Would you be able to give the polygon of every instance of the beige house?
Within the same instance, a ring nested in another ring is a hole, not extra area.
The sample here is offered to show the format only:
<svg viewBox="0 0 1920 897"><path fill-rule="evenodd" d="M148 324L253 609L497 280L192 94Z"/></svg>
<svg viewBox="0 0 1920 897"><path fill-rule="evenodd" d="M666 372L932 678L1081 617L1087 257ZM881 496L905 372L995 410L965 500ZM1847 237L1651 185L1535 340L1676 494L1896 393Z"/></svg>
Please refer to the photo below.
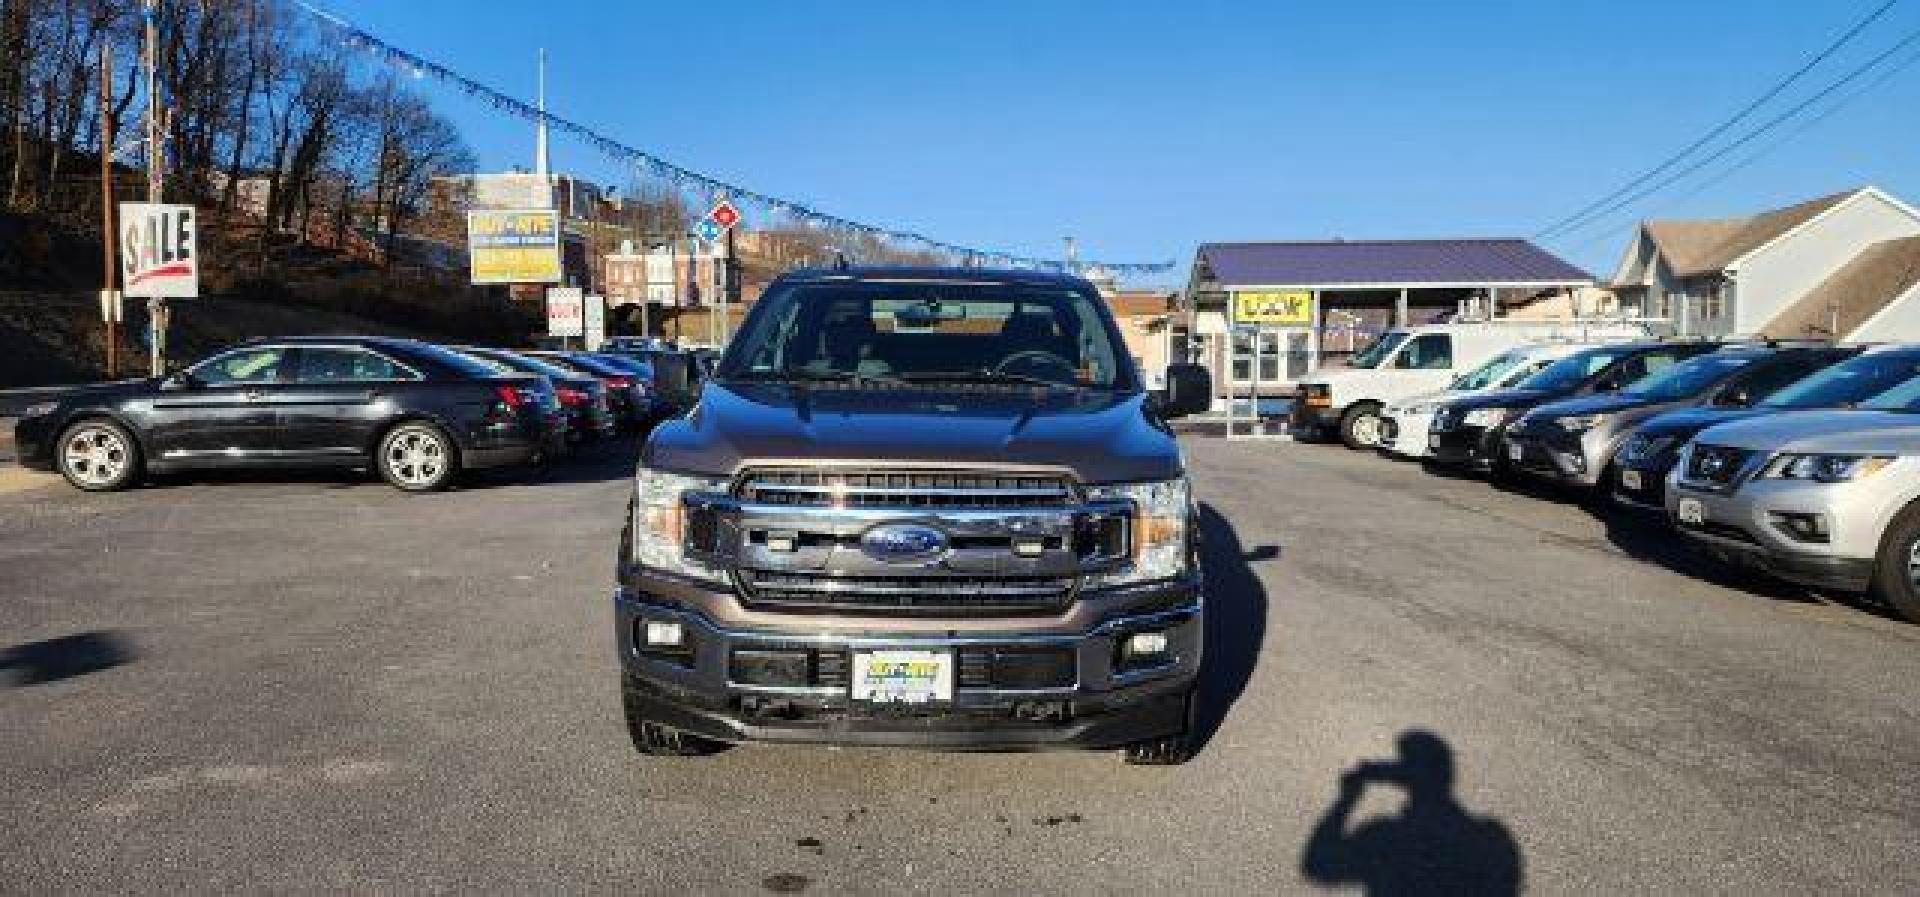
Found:
<svg viewBox="0 0 1920 897"><path fill-rule="evenodd" d="M1669 321L1666 332L1683 336L1753 336L1871 341L1920 339L1920 304L1913 289L1918 248L1911 238L1920 237L1920 211L1871 185L1744 217L1703 220L1652 220L1641 223L1610 285L1626 310Z"/></svg>

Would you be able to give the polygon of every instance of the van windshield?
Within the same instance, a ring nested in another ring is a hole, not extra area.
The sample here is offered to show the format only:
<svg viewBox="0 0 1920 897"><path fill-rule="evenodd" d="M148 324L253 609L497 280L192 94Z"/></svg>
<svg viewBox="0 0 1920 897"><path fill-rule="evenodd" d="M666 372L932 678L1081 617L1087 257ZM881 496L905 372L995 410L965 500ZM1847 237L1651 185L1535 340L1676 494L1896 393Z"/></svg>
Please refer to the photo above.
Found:
<svg viewBox="0 0 1920 897"><path fill-rule="evenodd" d="M1509 352L1498 355L1456 378L1448 387L1453 390L1476 390L1483 389L1499 381L1507 374L1524 363L1527 356L1522 352Z"/></svg>
<svg viewBox="0 0 1920 897"><path fill-rule="evenodd" d="M1005 383L1104 389L1134 389L1138 381L1101 300L1090 292L1066 286L980 282L877 280L796 284L776 289L760 299L719 365L717 377L727 380L879 380L916 383Z"/></svg>
<svg viewBox="0 0 1920 897"><path fill-rule="evenodd" d="M1403 331L1388 331L1353 356L1347 364L1352 368L1370 369L1377 367L1409 338L1410 334Z"/></svg>

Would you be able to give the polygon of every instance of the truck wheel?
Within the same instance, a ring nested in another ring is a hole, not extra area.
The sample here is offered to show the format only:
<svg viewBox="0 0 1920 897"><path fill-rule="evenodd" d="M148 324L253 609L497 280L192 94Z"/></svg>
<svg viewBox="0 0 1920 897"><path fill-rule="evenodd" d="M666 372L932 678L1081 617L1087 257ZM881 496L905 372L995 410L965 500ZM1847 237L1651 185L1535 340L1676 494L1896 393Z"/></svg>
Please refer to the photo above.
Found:
<svg viewBox="0 0 1920 897"><path fill-rule="evenodd" d="M636 751L648 756L683 757L701 757L719 753L728 747L723 743L698 737L647 718L643 704L632 689L623 687L623 708L630 739Z"/></svg>
<svg viewBox="0 0 1920 897"><path fill-rule="evenodd" d="M122 426L104 417L77 421L62 432L57 440L55 458L59 471L71 485L85 491L104 492L124 489L134 482L143 466L138 445L132 435Z"/></svg>
<svg viewBox="0 0 1920 897"><path fill-rule="evenodd" d="M1381 406L1373 402L1358 402L1348 408L1343 414L1340 421L1340 438L1346 446L1352 449L1376 449L1382 441L1383 426L1380 414Z"/></svg>
<svg viewBox="0 0 1920 897"><path fill-rule="evenodd" d="M397 425L380 440L375 461L378 472L391 485L403 491L414 492L429 492L443 490L452 483L459 470L458 448L450 437L438 427L427 423L411 422Z"/></svg>
<svg viewBox="0 0 1920 897"><path fill-rule="evenodd" d="M1166 736L1125 746L1123 754L1125 762L1129 765L1142 766L1166 766L1181 765L1191 760L1197 750L1195 742L1197 701L1194 694L1190 692L1186 695L1184 718L1180 730Z"/></svg>
<svg viewBox="0 0 1920 897"><path fill-rule="evenodd" d="M1873 596L1909 622L1920 623L1920 503L1907 508L1895 517L1882 541L1871 585Z"/></svg>

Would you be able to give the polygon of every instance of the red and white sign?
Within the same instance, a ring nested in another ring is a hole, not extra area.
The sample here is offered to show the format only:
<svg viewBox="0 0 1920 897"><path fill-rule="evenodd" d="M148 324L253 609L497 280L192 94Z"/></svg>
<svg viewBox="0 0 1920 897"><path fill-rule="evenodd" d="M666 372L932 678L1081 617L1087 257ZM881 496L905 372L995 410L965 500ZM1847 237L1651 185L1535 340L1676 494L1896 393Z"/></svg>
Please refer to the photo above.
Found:
<svg viewBox="0 0 1920 897"><path fill-rule="evenodd" d="M121 203L119 207L121 224L120 239L123 291L124 296L152 298L193 298L198 296L198 263L195 209L190 205L139 203Z"/></svg>
<svg viewBox="0 0 1920 897"><path fill-rule="evenodd" d="M731 229L742 220L742 216L738 209L728 201L723 199L716 203L706 216L725 230Z"/></svg>
<svg viewBox="0 0 1920 897"><path fill-rule="evenodd" d="M578 288L548 288L547 293L547 312L548 334L554 337L581 337L584 333L584 301L583 290Z"/></svg>

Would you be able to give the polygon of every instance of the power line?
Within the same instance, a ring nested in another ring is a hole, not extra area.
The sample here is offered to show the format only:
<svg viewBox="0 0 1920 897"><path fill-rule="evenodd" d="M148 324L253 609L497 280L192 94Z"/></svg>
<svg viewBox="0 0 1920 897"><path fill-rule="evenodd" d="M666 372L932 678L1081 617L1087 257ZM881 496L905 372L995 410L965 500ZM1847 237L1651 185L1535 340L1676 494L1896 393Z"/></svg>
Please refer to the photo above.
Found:
<svg viewBox="0 0 1920 897"><path fill-rule="evenodd" d="M1611 193L1589 204L1578 211L1544 228L1535 234L1536 239L1548 237L1568 228L1594 210L1603 206L1668 170L1685 158L1725 133L1759 108L1779 95L1897 5L1900 0L1888 0L1807 62L1729 118L1654 168L1632 179Z"/></svg>
<svg viewBox="0 0 1920 897"><path fill-rule="evenodd" d="M1711 154L1650 186L1607 206L1585 222L1562 231L1563 235L1586 229L1613 212L1632 205L1715 162L1777 127L1920 40L1920 30L1916 30L1888 49L1785 112L1771 119Z"/></svg>
<svg viewBox="0 0 1920 897"><path fill-rule="evenodd" d="M1916 53L1897 63L1865 86L1843 96L1816 115L1800 123L1789 131L1681 194L1670 198L1651 211L1655 212L1676 206L1720 184L1828 120L1851 104L1878 89L1920 61L1920 53ZM1574 245L1570 251L1577 253L1623 235L1637 227L1639 221L1630 221L1600 232L1598 236Z"/></svg>

